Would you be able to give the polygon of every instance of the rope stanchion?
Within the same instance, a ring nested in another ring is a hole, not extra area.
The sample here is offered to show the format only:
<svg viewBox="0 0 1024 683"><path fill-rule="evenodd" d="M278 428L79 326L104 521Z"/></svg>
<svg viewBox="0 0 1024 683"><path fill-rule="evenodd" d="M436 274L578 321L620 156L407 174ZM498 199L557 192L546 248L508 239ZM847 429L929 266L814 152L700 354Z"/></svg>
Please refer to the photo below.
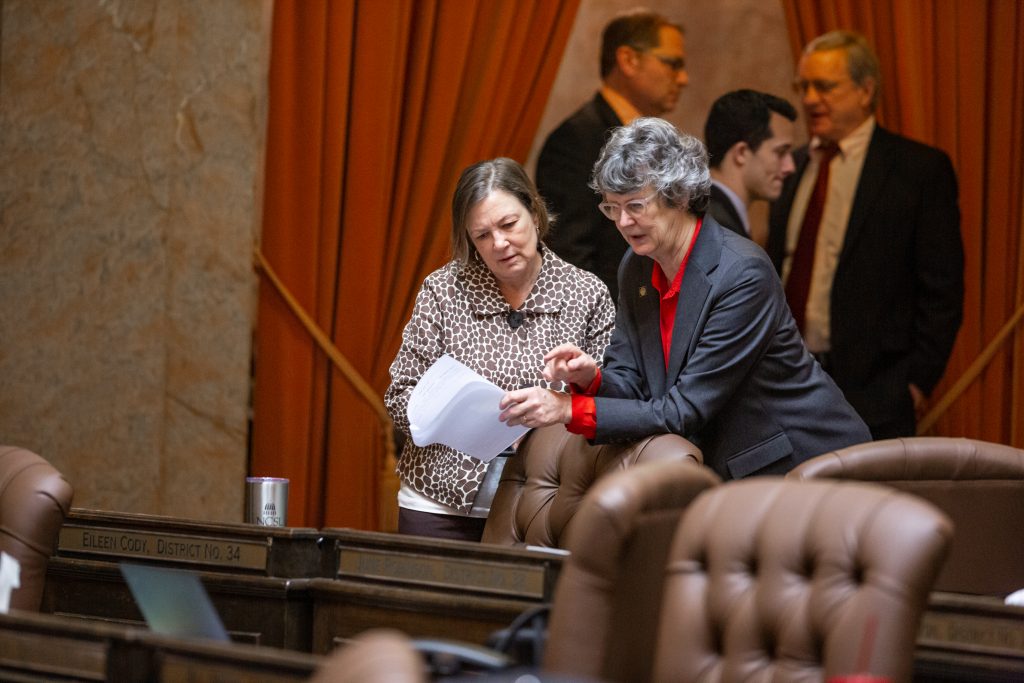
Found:
<svg viewBox="0 0 1024 683"><path fill-rule="evenodd" d="M363 399L375 412L385 446L385 457L381 465L381 489L387 489L393 485L394 471L396 463L395 445L392 421L381 398L346 357L340 351L306 311L282 282L258 247L254 252L255 265L268 279L293 313L324 353ZM388 501L393 499L389 490L383 490L378 511L378 522L383 529L389 530L397 527L397 513Z"/></svg>
<svg viewBox="0 0 1024 683"><path fill-rule="evenodd" d="M986 367L1005 342L1024 316L1024 305L1022 305L965 372L918 424L917 435L924 435L933 427L938 420L960 396L977 378Z"/></svg>

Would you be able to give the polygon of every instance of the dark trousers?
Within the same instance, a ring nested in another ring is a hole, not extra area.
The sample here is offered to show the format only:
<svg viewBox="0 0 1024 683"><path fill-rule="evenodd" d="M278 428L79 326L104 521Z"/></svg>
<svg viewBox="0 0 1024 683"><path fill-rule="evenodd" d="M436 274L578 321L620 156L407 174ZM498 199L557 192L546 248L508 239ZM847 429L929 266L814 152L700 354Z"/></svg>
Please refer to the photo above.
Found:
<svg viewBox="0 0 1024 683"><path fill-rule="evenodd" d="M916 420L912 411L909 415L905 415L882 424L868 425L871 432L873 440L883 440L904 437L911 437L916 436Z"/></svg>
<svg viewBox="0 0 1024 683"><path fill-rule="evenodd" d="M916 417L910 397L908 387L905 405L894 407L892 416L884 422L872 424L867 424L872 435L872 440L883 440L904 437L911 437L916 436ZM832 377L833 370L831 361L830 352L817 352L812 354L826 372Z"/></svg>
<svg viewBox="0 0 1024 683"><path fill-rule="evenodd" d="M422 512L399 507L398 533L402 534L478 542L480 541L487 518L478 518L459 515L450 515Z"/></svg>

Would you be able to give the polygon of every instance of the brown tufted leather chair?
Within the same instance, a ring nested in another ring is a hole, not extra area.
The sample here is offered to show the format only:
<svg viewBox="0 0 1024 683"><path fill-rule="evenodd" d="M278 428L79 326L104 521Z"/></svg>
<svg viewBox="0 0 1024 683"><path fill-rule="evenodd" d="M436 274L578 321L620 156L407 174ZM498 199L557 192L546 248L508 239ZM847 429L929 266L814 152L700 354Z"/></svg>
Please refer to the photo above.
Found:
<svg viewBox="0 0 1024 683"><path fill-rule="evenodd" d="M914 646L921 615L953 531L949 519L925 501L887 487L856 482L788 480L768 477L732 482L703 493L685 512L673 542L667 565L653 681L817 681L857 672L887 677L894 683L911 681Z"/></svg>
<svg viewBox="0 0 1024 683"><path fill-rule="evenodd" d="M655 435L632 443L594 446L581 436L569 433L561 424L531 431L505 466L482 537L482 542L506 545L528 545L545 547L566 548L570 542L574 516L584 496L596 480L612 472L623 470L641 463L668 460L700 464L703 460L700 450L689 441L675 434Z"/></svg>
<svg viewBox="0 0 1024 683"><path fill-rule="evenodd" d="M20 562L20 587L12 592L10 605L12 609L38 611L42 598L47 564L56 547L58 534L70 507L73 492L71 486L57 470L41 457L25 449L9 446L0 446L0 549Z"/></svg>
<svg viewBox="0 0 1024 683"><path fill-rule="evenodd" d="M1024 451L1007 446L962 438L914 437L870 442L827 453L804 462L786 476L795 479L837 478L879 482L922 497L944 511L962 532L953 540L948 559L935 583L935 590L988 595L1004 595L1024 587L1024 553L1020 548L1024 535Z"/></svg>
<svg viewBox="0 0 1024 683"><path fill-rule="evenodd" d="M653 659L656 629L662 602L663 573L671 537L685 508L700 493L717 485L720 480L709 468L695 467L688 461L672 460L646 463L603 477L587 495L574 518L569 557L564 560L554 597L543 669L547 672L597 680L648 681Z"/></svg>

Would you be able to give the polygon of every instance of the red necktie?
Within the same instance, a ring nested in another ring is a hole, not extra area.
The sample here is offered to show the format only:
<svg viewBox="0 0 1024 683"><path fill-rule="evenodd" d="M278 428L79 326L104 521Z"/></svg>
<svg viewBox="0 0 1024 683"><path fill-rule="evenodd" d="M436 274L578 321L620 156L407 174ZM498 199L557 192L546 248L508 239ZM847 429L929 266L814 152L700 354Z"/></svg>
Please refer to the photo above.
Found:
<svg viewBox="0 0 1024 683"><path fill-rule="evenodd" d="M833 143L827 143L819 148L820 153L817 178L802 222L785 289L785 293L798 328L803 333L807 302L813 267L817 237L825 203L828 187L830 162L839 151L838 146Z"/></svg>

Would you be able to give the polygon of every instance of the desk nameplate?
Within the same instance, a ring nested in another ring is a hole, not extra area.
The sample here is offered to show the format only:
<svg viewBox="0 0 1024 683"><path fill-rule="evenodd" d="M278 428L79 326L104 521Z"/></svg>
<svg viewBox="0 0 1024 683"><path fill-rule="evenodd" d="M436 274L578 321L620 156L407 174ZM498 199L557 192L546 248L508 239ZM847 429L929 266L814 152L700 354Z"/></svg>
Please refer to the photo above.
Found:
<svg viewBox="0 0 1024 683"><path fill-rule="evenodd" d="M969 652L1020 656L1024 654L1024 620L1017 619L965 614L927 612L923 618L917 641L917 645L947 650L951 648Z"/></svg>
<svg viewBox="0 0 1024 683"><path fill-rule="evenodd" d="M59 535L59 551L125 558L133 557L162 561L266 571L271 540L253 541L157 532L148 532L126 529L65 524Z"/></svg>
<svg viewBox="0 0 1024 683"><path fill-rule="evenodd" d="M385 550L339 547L337 577L371 579L396 583L456 589L533 598L543 600L545 596L545 568L541 566L518 565L505 562L452 557L435 557Z"/></svg>

